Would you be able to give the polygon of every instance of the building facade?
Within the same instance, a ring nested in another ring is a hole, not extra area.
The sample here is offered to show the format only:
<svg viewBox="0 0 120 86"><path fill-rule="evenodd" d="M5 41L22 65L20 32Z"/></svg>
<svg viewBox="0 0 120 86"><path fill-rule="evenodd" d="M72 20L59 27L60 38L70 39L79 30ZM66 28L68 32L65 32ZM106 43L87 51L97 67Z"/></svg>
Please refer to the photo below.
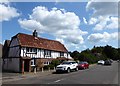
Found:
<svg viewBox="0 0 120 86"><path fill-rule="evenodd" d="M54 40L50 40L43 38L41 38L37 36L37 32L35 31L34 30L33 35L23 34L24 33L19 33L13 37L12 38L10 42L9 49L8 58L5 58L3 63L4 65L4 69L7 70L13 71L16 72L24 72L24 71L28 72L32 71L32 68L36 66L40 68L41 67L45 65L49 65L53 59L60 58L72 59L69 54L67 50L64 45L59 42Z"/></svg>

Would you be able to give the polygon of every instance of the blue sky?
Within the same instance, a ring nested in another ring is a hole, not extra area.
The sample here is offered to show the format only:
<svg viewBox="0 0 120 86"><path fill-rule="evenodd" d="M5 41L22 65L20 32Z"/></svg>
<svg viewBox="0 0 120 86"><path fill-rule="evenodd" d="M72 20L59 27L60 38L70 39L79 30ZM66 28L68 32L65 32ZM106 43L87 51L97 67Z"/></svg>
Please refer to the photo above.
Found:
<svg viewBox="0 0 120 86"><path fill-rule="evenodd" d="M92 2L95 0L92 0L88 2L60 2L56 3L52 2L17 2L1 3L0 5L0 9L2 9L2 10L0 14L0 21L2 24L2 39L1 43L4 43L4 40L9 40L13 36L17 34L17 33L21 33L32 34L32 31L36 29L39 33L39 37L47 38L48 39L57 40L64 44L70 52L75 50L80 51L84 50L88 48L92 48L94 45L97 46L101 46L110 45L114 47L118 47L118 23L117 25L118 19L117 6L117 2ZM114 10L109 10L112 9Z"/></svg>

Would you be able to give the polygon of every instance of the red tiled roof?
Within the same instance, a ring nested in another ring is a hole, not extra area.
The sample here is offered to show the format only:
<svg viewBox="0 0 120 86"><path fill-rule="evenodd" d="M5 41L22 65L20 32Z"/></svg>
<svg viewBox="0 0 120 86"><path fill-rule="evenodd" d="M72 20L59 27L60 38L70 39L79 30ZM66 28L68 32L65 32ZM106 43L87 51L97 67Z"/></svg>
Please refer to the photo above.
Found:
<svg viewBox="0 0 120 86"><path fill-rule="evenodd" d="M31 35L20 33L19 33L16 35L19 41L19 44L24 47L31 47L45 49L52 50L56 51L67 52L67 49L64 47L65 46L58 41L45 39L46 38L35 37Z"/></svg>

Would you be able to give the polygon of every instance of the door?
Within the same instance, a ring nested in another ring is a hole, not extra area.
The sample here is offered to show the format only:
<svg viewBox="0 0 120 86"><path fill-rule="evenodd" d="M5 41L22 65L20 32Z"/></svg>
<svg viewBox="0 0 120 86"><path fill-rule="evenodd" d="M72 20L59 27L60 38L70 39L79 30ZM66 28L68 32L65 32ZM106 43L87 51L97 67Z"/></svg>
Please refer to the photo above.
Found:
<svg viewBox="0 0 120 86"><path fill-rule="evenodd" d="M29 68L30 64L29 66L30 60L24 60L24 70L25 72L29 72Z"/></svg>

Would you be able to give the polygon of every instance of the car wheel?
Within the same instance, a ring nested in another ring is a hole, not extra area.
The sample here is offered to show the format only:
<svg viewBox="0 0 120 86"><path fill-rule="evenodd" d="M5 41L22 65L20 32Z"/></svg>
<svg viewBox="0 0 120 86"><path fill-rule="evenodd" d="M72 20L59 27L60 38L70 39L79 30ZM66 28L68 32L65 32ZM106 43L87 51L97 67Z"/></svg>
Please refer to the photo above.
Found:
<svg viewBox="0 0 120 86"><path fill-rule="evenodd" d="M78 71L78 67L76 67L75 71Z"/></svg>
<svg viewBox="0 0 120 86"><path fill-rule="evenodd" d="M68 68L67 71L68 74L70 72L70 68Z"/></svg>

